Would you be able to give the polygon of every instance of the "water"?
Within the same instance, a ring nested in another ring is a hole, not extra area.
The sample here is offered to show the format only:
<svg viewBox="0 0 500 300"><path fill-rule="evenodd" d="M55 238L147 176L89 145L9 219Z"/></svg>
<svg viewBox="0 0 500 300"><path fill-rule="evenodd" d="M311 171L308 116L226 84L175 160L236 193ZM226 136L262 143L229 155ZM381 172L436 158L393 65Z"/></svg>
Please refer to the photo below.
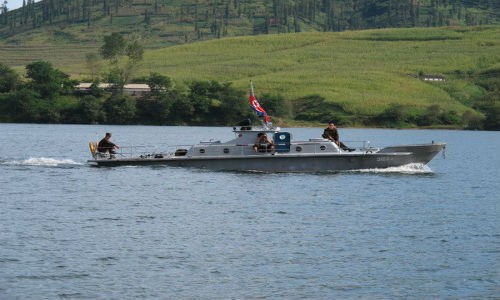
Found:
<svg viewBox="0 0 500 300"><path fill-rule="evenodd" d="M96 168L85 165L89 155L87 143L102 137L105 131L113 131L113 141L123 146L133 144L161 150L169 145L194 143L212 138L225 140L234 136L229 128L120 126L0 124L0 299L299 299L373 299L500 298L500 187L500 132L350 129L341 129L340 133L343 140L371 140L374 146L440 141L447 142L446 160L439 155L427 167L411 166L399 168L320 174L269 174L224 172L156 166L143 167ZM323 129L293 129L294 138L305 139L319 136Z"/></svg>

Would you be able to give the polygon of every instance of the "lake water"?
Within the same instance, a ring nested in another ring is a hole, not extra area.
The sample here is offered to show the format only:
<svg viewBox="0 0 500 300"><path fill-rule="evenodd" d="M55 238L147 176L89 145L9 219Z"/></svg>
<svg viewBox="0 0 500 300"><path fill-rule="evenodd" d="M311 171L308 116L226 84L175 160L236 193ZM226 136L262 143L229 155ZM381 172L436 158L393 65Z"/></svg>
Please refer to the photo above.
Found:
<svg viewBox="0 0 500 300"><path fill-rule="evenodd" d="M113 132L113 140L120 145L140 145L161 150L169 145L194 143L212 138L224 140L234 137L229 128L65 125L0 124L0 299L360 299L430 299L445 298L500 299L500 132L470 132L472 131L340 129L342 140L370 140L374 146L441 141L447 143L445 159L440 154L427 166L319 174L276 174L223 172L155 166L139 167L96 168L85 165L89 158L88 141L100 139L107 130ZM292 128L295 139L319 138L322 128Z"/></svg>

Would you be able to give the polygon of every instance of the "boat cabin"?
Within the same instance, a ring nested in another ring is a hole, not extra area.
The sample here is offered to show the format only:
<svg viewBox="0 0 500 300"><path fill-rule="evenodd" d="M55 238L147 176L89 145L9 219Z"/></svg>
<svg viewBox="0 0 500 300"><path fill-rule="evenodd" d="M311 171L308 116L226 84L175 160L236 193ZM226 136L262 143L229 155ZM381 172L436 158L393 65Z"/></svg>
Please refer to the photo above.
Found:
<svg viewBox="0 0 500 300"><path fill-rule="evenodd" d="M242 155L246 156L251 155L297 154L323 154L340 153L341 151L337 145L326 139L321 138L311 139L308 141L292 141L292 136L290 132L282 132L279 127L268 128L262 127L243 126L239 127L233 127L235 138L225 142L217 141L205 141L193 146L181 155L194 156L215 156ZM265 133L274 143L274 151L256 153L253 148L259 133Z"/></svg>

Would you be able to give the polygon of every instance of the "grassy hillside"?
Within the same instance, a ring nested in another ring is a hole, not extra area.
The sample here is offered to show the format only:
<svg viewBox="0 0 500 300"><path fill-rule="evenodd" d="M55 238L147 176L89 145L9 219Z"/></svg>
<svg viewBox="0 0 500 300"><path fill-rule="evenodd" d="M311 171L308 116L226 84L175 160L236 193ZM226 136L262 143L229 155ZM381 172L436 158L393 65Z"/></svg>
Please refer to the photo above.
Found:
<svg viewBox="0 0 500 300"><path fill-rule="evenodd" d="M291 101L314 95L322 96L325 100L315 110L320 111L336 109L353 116L375 116L394 104L401 104L416 113L421 113L435 103L446 111L453 111L460 115L471 107L472 100L485 93L483 88L471 83L471 75L490 69L500 69L500 59L498 55L500 47L500 27L491 27L463 27L388 29L342 32L281 34L226 38L149 50L145 54L145 59L136 77L148 75L155 72L171 77L180 86L191 80L213 80L232 83L236 88L247 89L249 80L253 79L258 95L278 94ZM99 44L80 45L62 42L49 47L32 47L25 51L10 51L0 47L0 60L23 61L25 56L33 60L40 59L50 61L58 68L76 78L89 78L84 62L86 52L97 52ZM417 78L419 74L440 74L446 76L446 81L430 83ZM494 76L498 76L498 72L489 72Z"/></svg>
<svg viewBox="0 0 500 300"><path fill-rule="evenodd" d="M459 90L467 95L468 82L457 75L499 65L500 27L476 28L389 29L336 33L308 33L229 38L155 50L147 52L141 73L157 72L168 75L180 83L193 79L204 80L231 81L236 87L247 88L250 79L254 80L258 93L279 93L289 100L294 100L305 96L317 94L325 98L327 102L338 103L346 112L364 115L373 115L381 112L394 102L422 110L432 104L439 104L447 109L461 113L468 108L456 98L450 97L450 92ZM448 80L443 83L427 83L415 77L420 73L443 74ZM63 67L64 71L72 73L84 69ZM471 89L470 93L476 93L476 89Z"/></svg>
<svg viewBox="0 0 500 300"><path fill-rule="evenodd" d="M140 36L146 48L151 49L228 37L297 32L327 32L375 28L416 27L495 25L500 24L500 5L498 1L478 0L456 1L436 0L402 1L397 5L393 5L393 0L366 1L280 0L97 0L90 1L73 0L43 0L31 5L29 0L23 7L14 10L0 11L0 62L10 66L19 68L35 60L59 60L63 65L71 62L102 43L103 37L117 31L124 36Z"/></svg>
<svg viewBox="0 0 500 300"><path fill-rule="evenodd" d="M0 5L0 38L11 38L38 28L63 32L77 39L92 39L100 34L118 31L124 34L137 34L152 37L151 43L174 44L233 36L294 32L357 30L379 28L494 25L500 24L500 5L498 1L484 0L430 0L408 1L381 0L375 1L303 0L133 0L43 0L33 4L29 0L19 9L9 10L8 0Z"/></svg>

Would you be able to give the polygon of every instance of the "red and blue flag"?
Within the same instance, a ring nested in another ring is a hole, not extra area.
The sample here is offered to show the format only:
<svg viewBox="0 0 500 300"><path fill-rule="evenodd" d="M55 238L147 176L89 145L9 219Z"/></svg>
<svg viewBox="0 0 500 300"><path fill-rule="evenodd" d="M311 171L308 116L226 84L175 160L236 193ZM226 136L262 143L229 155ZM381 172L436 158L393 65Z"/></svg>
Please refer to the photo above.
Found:
<svg viewBox="0 0 500 300"><path fill-rule="evenodd" d="M271 121L271 119L265 110L260 104L256 98L254 94L253 88L253 84L251 82L251 88L249 100L249 103L252 109L256 112L258 116L264 118L264 120L266 123L270 123Z"/></svg>

